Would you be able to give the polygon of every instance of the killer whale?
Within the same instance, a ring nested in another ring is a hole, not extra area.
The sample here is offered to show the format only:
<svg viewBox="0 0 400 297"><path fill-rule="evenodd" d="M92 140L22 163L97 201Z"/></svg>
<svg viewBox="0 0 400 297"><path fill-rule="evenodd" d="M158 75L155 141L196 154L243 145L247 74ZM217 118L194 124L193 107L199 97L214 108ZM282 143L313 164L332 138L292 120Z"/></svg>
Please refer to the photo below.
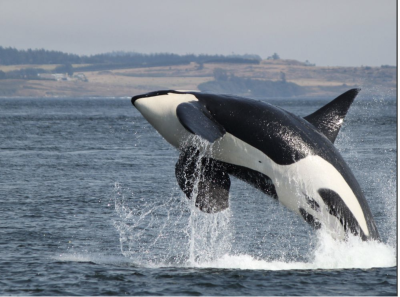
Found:
<svg viewBox="0 0 400 297"><path fill-rule="evenodd" d="M346 92L308 116L302 118L280 108L264 102L236 96L184 91L164 90L133 96L131 102L151 125L172 145L181 151L175 170L178 185L189 199L196 198L195 204L202 211L211 213L221 211L229 207L230 176L234 176L246 182L275 199L300 216L315 229L324 228L336 238L345 239L349 233L360 237L364 240L379 240L380 236L367 202L359 185L347 164L333 144L337 136L347 112L360 90L353 89ZM211 145L204 153L204 147L193 141L193 135L197 135Z"/></svg>

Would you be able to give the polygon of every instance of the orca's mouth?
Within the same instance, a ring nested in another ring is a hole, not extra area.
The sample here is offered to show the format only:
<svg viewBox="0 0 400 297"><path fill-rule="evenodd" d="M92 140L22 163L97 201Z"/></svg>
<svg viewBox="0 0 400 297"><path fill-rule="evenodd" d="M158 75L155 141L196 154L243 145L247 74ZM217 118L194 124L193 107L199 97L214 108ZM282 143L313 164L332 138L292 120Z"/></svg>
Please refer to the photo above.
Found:
<svg viewBox="0 0 400 297"><path fill-rule="evenodd" d="M183 92L181 92L173 90L159 90L161 91L156 91L143 94L132 97L131 101L134 106L135 101L142 98L153 97L162 95L166 95L170 93L181 94L183 94Z"/></svg>
<svg viewBox="0 0 400 297"><path fill-rule="evenodd" d="M150 97L152 96L148 96L153 93L145 93L147 94L142 94L134 96L131 98L131 102L135 107L135 101L142 98ZM154 94L153 96L155 96Z"/></svg>

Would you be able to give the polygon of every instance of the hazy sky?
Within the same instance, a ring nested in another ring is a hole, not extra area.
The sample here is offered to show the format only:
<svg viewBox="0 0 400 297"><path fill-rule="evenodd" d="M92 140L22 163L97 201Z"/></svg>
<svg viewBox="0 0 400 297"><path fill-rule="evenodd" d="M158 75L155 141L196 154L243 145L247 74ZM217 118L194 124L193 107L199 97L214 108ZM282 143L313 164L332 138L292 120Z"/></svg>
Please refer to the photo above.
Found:
<svg viewBox="0 0 400 297"><path fill-rule="evenodd" d="M142 1L112 0L103 1L99 0L0 0L0 47L15 47L19 49L42 48L86 55L120 50L147 53L168 52L182 54L190 53L199 54L258 54L264 59L276 52L283 58L303 61L307 60L320 66L379 66L385 64L396 65L396 0L390 0L200 0L146 0Z"/></svg>

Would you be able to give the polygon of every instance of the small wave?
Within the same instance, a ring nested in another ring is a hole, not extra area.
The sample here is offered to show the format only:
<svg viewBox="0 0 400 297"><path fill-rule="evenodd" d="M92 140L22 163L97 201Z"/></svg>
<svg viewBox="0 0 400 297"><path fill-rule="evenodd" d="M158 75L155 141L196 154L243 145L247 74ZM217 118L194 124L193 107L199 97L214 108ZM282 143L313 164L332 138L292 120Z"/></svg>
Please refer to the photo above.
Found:
<svg viewBox="0 0 400 297"><path fill-rule="evenodd" d="M50 257L54 260L62 262L80 262L87 263L115 265L125 266L127 265L134 266L132 262L124 256L120 255L115 255L93 254L67 253L65 254L60 254L56 256Z"/></svg>

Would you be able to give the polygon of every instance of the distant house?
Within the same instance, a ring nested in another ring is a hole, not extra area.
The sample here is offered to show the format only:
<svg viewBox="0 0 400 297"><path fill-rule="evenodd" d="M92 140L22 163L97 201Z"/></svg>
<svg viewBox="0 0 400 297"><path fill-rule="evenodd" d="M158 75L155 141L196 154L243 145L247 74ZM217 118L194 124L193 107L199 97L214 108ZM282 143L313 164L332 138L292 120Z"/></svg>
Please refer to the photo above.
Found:
<svg viewBox="0 0 400 297"><path fill-rule="evenodd" d="M73 77L68 76L68 74L56 73L42 73L38 74L38 77L45 80L65 81L77 80L86 82L88 81L86 77L83 73L77 73L72 76Z"/></svg>
<svg viewBox="0 0 400 297"><path fill-rule="evenodd" d="M78 80L86 82L88 81L84 73L75 73L73 76L73 78Z"/></svg>
<svg viewBox="0 0 400 297"><path fill-rule="evenodd" d="M310 63L307 59L304 63L305 66L316 66L316 64Z"/></svg>
<svg viewBox="0 0 400 297"><path fill-rule="evenodd" d="M57 74L53 74L53 75L57 81L67 81L68 79L68 75L66 74L55 73Z"/></svg>
<svg viewBox="0 0 400 297"><path fill-rule="evenodd" d="M45 80L56 80L56 79L53 74L47 73L40 73L39 72L38 77Z"/></svg>
<svg viewBox="0 0 400 297"><path fill-rule="evenodd" d="M46 73L39 73L38 76L42 79L49 80L64 81L68 80L68 75L66 74L62 74L58 73L54 74Z"/></svg>

